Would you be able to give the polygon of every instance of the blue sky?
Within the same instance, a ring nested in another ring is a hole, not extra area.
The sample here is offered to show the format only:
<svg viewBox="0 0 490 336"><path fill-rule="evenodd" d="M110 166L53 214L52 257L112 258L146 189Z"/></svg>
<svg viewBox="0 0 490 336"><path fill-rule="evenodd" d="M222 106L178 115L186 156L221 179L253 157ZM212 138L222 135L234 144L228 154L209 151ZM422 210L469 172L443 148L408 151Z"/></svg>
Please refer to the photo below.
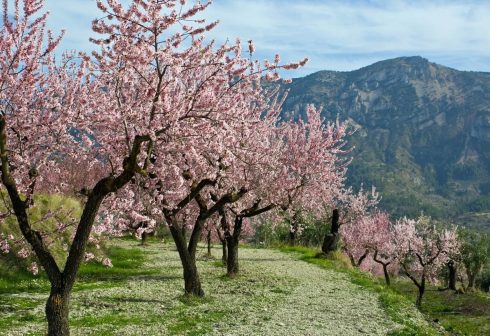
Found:
<svg viewBox="0 0 490 336"><path fill-rule="evenodd" d="M490 71L490 1L412 0L351 0L345 1L327 0L215 0L204 15L211 20L220 19L220 24L209 36L222 42L229 38L233 40L239 36L243 42L253 38L257 47L259 59L272 58L278 51L284 61L293 61L308 56L311 60L306 67L295 72L293 78L320 70L353 70L387 58L420 55L434 62L463 70ZM47 0L47 6L51 12L50 25L54 30L67 29L62 48L90 50L92 46L89 42L91 20L100 15L93 0Z"/></svg>

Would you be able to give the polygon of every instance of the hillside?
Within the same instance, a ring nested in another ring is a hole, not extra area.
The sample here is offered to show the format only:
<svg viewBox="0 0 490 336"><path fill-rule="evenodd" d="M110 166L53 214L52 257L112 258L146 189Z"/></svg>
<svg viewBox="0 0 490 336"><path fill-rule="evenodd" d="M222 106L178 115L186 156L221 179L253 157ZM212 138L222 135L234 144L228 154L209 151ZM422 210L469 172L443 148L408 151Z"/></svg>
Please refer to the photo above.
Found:
<svg viewBox="0 0 490 336"><path fill-rule="evenodd" d="M349 173L350 182L355 184L375 185L383 196L382 206L396 215L416 215L422 212L440 218L450 218L459 224L465 223L490 229L490 73L460 71L439 65L417 56L387 60L350 72L321 71L295 80L287 86L291 91L282 110L286 118L299 115L307 103L324 106L323 115L330 119L349 120L358 130L352 138L354 160Z"/></svg>

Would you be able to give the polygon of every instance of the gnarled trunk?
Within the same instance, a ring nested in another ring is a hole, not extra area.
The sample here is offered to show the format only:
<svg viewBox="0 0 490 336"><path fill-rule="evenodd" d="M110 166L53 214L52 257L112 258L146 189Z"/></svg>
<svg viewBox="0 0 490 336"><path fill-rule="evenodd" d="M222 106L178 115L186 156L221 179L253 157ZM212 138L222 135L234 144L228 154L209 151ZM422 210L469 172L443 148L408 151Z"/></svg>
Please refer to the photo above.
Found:
<svg viewBox="0 0 490 336"><path fill-rule="evenodd" d="M200 280L195 259L195 249L188 249L186 241L183 232L177 226L174 222L169 228L175 242L183 268L184 286L184 290L186 295L190 295L200 297L204 296L204 292L202 289Z"/></svg>
<svg viewBox="0 0 490 336"><path fill-rule="evenodd" d="M70 293L65 291L61 288L54 287L52 286L50 295L47 301L45 308L46 315L48 323L48 336L67 336L70 334L69 329L69 322L68 318L69 312L69 303Z"/></svg>
<svg viewBox="0 0 490 336"><path fill-rule="evenodd" d="M141 238L141 242L140 245L142 246L146 246L147 244L147 239L148 235L146 231L145 230L142 234Z"/></svg>
<svg viewBox="0 0 490 336"><path fill-rule="evenodd" d="M361 266L363 262L369 254L369 250L367 249L366 249L363 255L361 255L359 259L356 261L353 255L349 253L348 254L350 260L353 267L357 267L358 268Z"/></svg>
<svg viewBox="0 0 490 336"><path fill-rule="evenodd" d="M291 246L295 246L296 244L296 235L297 237L296 231L292 231L296 229L292 228L292 230L290 230L289 235L289 242Z"/></svg>
<svg viewBox="0 0 490 336"><path fill-rule="evenodd" d="M386 285L389 286L391 285L390 281L390 277L387 267L388 269L388 264L382 263L384 276Z"/></svg>
<svg viewBox="0 0 490 336"><path fill-rule="evenodd" d="M388 270L388 266L390 265L391 261L384 261L378 258L379 253L377 249L376 249L374 253L373 260L378 263L382 265L383 269L384 276L385 280L387 286L390 286L390 276Z"/></svg>
<svg viewBox="0 0 490 336"><path fill-rule="evenodd" d="M419 282L417 279L414 275L410 274L406 265L402 263L401 265L405 273L418 289L418 292L416 301L416 305L419 309L420 308L422 303L422 299L425 291L426 273L425 265L424 267Z"/></svg>
<svg viewBox="0 0 490 336"><path fill-rule="evenodd" d="M201 284L195 261L191 260L183 260L182 265L183 263L183 270L185 286L185 294L188 295L200 297L203 297L205 294L201 286Z"/></svg>
<svg viewBox="0 0 490 336"><path fill-rule="evenodd" d="M338 249L339 243L339 230L340 226L339 221L339 213L338 209L334 209L332 215L332 221L331 225L330 232L326 234L322 245L322 252L326 254L327 254L334 251Z"/></svg>

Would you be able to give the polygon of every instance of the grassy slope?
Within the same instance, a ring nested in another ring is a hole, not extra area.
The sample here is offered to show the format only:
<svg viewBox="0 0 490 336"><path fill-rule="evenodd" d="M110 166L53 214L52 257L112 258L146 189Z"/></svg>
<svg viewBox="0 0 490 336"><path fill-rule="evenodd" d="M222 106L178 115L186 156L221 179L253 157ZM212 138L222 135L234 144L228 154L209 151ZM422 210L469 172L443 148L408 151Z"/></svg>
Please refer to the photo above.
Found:
<svg viewBox="0 0 490 336"><path fill-rule="evenodd" d="M80 204L76 199L58 194L40 194L34 195L34 206L30 207L28 211L29 219L31 224L34 229L50 233L57 232L57 223L68 223L72 222L71 218L79 218L82 210ZM73 230L70 226L66 231L49 236L55 240L48 239L47 241L51 252L59 265L63 266L66 255L66 247L69 243ZM11 269L25 268L32 262L36 260L33 255L21 261L14 255L20 250L19 246L11 246L12 250L7 254L0 253L0 269L10 268ZM11 234L17 239L22 237L16 218L12 215L0 221L0 232L6 236ZM7 199L5 192L0 189L0 213L7 213L6 208L4 203ZM89 250L97 255L101 254L89 244ZM55 214L49 217L49 213Z"/></svg>
<svg viewBox="0 0 490 336"><path fill-rule="evenodd" d="M432 320L437 320L446 330L455 335L482 336L490 335L490 294L481 292L457 294L451 291L438 291L434 286L429 286L425 295L421 310ZM351 277L352 281L367 289L380 293L380 299L392 319L404 325L405 329L398 335L433 335L436 331L426 327L414 325L410 320L405 319L406 309L412 310L416 295L416 289L409 280L400 278L393 281L392 288L387 288L384 284L384 280L373 277L368 274L352 269L348 263L339 258L327 259L318 257L318 252L314 249L298 247L286 247L280 249L285 252L295 252L300 253L300 259L330 269L334 269L340 272L346 272Z"/></svg>
<svg viewBox="0 0 490 336"><path fill-rule="evenodd" d="M490 294L481 292L458 294L452 291L440 291L435 287L429 286L424 296L422 307L422 311L433 318L438 320L440 324L444 326L446 330L458 335L485 336L490 335ZM401 293L413 300L416 296L416 290L412 283L403 279L401 279L394 282L393 286L397 292Z"/></svg>

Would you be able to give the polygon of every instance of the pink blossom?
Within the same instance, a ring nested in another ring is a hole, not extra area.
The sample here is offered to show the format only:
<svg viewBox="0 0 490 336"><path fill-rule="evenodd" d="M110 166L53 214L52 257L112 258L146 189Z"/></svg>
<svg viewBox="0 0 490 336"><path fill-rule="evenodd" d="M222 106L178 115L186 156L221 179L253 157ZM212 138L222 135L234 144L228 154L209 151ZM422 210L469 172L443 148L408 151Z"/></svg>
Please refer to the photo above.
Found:
<svg viewBox="0 0 490 336"><path fill-rule="evenodd" d="M112 261L108 258L103 258L101 262L102 264L103 265L107 267L112 268L113 266Z"/></svg>
<svg viewBox="0 0 490 336"><path fill-rule="evenodd" d="M39 271L38 266L36 262L33 262L27 269L29 272L35 275L37 275Z"/></svg>
<svg viewBox="0 0 490 336"><path fill-rule="evenodd" d="M31 255L31 251L28 248L24 247L17 252L17 256L20 258L24 259L30 256Z"/></svg>
<svg viewBox="0 0 490 336"><path fill-rule="evenodd" d="M93 253L89 252L87 253L85 253L84 260L86 262L88 262L94 259L95 257L95 255Z"/></svg>

